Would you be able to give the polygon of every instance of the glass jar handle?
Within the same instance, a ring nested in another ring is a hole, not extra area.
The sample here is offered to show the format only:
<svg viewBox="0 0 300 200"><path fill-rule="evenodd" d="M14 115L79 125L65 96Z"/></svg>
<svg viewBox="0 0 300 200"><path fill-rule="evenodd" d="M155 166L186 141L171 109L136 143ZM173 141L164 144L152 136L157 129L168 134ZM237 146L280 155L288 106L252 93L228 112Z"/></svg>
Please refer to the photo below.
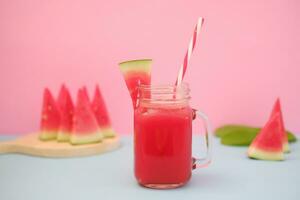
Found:
<svg viewBox="0 0 300 200"><path fill-rule="evenodd" d="M196 120L197 119L201 118L204 124L205 129L205 133L204 138L205 136L206 155L204 158L194 158L193 156L193 166L192 164L193 169L205 167L209 165L211 161L211 137L212 135L211 126L207 116L202 112L195 110L194 111Z"/></svg>

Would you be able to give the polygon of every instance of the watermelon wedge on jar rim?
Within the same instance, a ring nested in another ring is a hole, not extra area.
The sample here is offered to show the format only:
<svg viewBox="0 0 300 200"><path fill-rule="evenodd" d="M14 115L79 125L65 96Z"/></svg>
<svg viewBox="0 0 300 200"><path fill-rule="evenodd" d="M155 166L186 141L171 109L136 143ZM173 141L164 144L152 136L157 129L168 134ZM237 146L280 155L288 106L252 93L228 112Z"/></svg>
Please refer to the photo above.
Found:
<svg viewBox="0 0 300 200"><path fill-rule="evenodd" d="M60 112L55 100L53 96L48 88L44 89L43 99L42 112L40 124L40 128L39 139L44 140L49 140L56 139L57 135L60 125Z"/></svg>
<svg viewBox="0 0 300 200"><path fill-rule="evenodd" d="M99 127L100 127L101 131L104 135L104 137L114 137L116 134L112 127L110 119L107 108L100 89L98 85L96 85L93 101L92 100L91 106L98 123Z"/></svg>
<svg viewBox="0 0 300 200"><path fill-rule="evenodd" d="M68 89L67 89L65 85L62 85L60 90L57 102L60 112L60 125L57 137L57 140L60 142L68 142L70 138L72 131L73 114L74 110L74 105L72 101L71 96Z"/></svg>
<svg viewBox="0 0 300 200"><path fill-rule="evenodd" d="M73 122L73 127L72 134L70 139L70 143L73 144L85 144L92 143L101 142L104 136L103 135L98 125L97 119L96 119L91 107L90 104L87 94L84 90L83 88L79 90L77 96L77 101L76 106L74 111Z"/></svg>
<svg viewBox="0 0 300 200"><path fill-rule="evenodd" d="M141 84L150 85L151 81L151 70L152 60L150 59L144 59L140 60L132 60L119 63L119 66L124 78L131 97L134 109L136 107L137 95L137 86Z"/></svg>

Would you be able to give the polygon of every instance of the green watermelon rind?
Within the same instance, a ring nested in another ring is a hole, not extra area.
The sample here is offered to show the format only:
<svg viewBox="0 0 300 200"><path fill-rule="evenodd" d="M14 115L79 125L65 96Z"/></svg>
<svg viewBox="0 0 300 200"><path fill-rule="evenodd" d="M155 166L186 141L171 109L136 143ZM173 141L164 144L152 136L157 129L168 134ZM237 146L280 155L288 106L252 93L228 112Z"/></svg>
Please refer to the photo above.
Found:
<svg viewBox="0 0 300 200"><path fill-rule="evenodd" d="M58 142L69 142L71 135L71 133L70 132L60 131L59 131L57 135L57 138L56 138Z"/></svg>
<svg viewBox="0 0 300 200"><path fill-rule="evenodd" d="M280 161L284 160L284 156L283 151L277 151L279 152L274 151L274 152L265 151L258 149L254 147L250 147L248 150L248 157L251 158L261 160L265 160Z"/></svg>
<svg viewBox="0 0 300 200"><path fill-rule="evenodd" d="M285 141L283 144L283 152L286 153L290 153L290 149L288 141Z"/></svg>
<svg viewBox="0 0 300 200"><path fill-rule="evenodd" d="M122 72L122 73L127 74L129 72L143 72L149 74L151 73L151 69L152 59L142 59L138 60L132 60L126 61L119 63L120 68Z"/></svg>
<svg viewBox="0 0 300 200"><path fill-rule="evenodd" d="M104 138L104 136L100 130L97 131L93 133L85 134L75 134L73 133L70 139L70 143L73 145L75 145L88 144L101 142Z"/></svg>
<svg viewBox="0 0 300 200"><path fill-rule="evenodd" d="M39 134L39 139L43 141L54 140L57 138L57 131L47 131L41 130Z"/></svg>
<svg viewBox="0 0 300 200"><path fill-rule="evenodd" d="M101 132L102 132L105 138L111 138L116 136L116 133L112 128L108 127L110 128L101 128Z"/></svg>

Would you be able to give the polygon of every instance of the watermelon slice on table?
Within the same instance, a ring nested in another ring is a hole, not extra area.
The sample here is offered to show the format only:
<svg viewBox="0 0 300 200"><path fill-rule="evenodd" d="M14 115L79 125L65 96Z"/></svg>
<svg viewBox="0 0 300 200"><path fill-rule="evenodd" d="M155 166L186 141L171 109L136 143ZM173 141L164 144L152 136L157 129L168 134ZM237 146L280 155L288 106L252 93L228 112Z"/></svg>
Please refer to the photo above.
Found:
<svg viewBox="0 0 300 200"><path fill-rule="evenodd" d="M281 132L280 116L279 113L274 114L272 117L262 129L255 138L251 144L248 150L248 155L251 159L252 158L264 160L284 160L283 147L283 142Z"/></svg>
<svg viewBox="0 0 300 200"><path fill-rule="evenodd" d="M137 95L137 86L141 84L148 85L150 85L151 81L151 70L152 60L150 59L145 59L141 60L136 60L126 61L119 64L119 66L123 75L128 89L132 99L133 105L135 107L136 107Z"/></svg>
<svg viewBox="0 0 300 200"><path fill-rule="evenodd" d="M56 139L58 130L59 130L60 124L60 113L55 100L53 96L48 88L44 88L43 102L42 113L40 125L40 129L39 138L42 140L47 140Z"/></svg>
<svg viewBox="0 0 300 200"><path fill-rule="evenodd" d="M95 117L89 102L87 94L82 88L78 92L77 99L77 103L74 111L73 122L73 129L70 141L72 145L73 144L81 144L94 143L102 141L103 137L103 135L98 125L97 120Z"/></svg>
<svg viewBox="0 0 300 200"><path fill-rule="evenodd" d="M102 95L99 86L97 85L95 89L94 97L92 102L91 105L101 131L103 133L105 137L113 137L116 135L114 130L112 128L110 118Z"/></svg>
<svg viewBox="0 0 300 200"><path fill-rule="evenodd" d="M287 134L285 128L282 114L280 101L279 98L278 98L275 103L273 107L273 108L270 118L271 118L278 113L280 122L280 133L282 137L283 143L283 151L286 153L290 152L290 148L289 147Z"/></svg>
<svg viewBox="0 0 300 200"><path fill-rule="evenodd" d="M74 110L74 105L72 101L71 96L68 89L64 86L66 85L62 85L57 102L58 108L59 106L61 120L60 121L60 127L58 132L57 139L60 142L65 142L69 141L72 131L73 114Z"/></svg>

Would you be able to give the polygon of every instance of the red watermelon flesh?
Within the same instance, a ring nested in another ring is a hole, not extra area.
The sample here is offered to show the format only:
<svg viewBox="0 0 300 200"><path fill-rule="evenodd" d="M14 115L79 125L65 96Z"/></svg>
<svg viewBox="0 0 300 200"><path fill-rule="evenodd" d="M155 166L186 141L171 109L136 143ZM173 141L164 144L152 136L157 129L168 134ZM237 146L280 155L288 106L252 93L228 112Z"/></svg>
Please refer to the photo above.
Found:
<svg viewBox="0 0 300 200"><path fill-rule="evenodd" d="M135 108L136 106L137 99L138 93L137 86L141 84L148 85L150 85L151 81L149 76L147 75L149 74L137 73L129 73L127 74L126 83L128 88L133 88L131 89L129 89L130 95L132 99L133 105ZM136 89L133 89L134 87Z"/></svg>
<svg viewBox="0 0 300 200"><path fill-rule="evenodd" d="M102 141L103 137L103 135L98 125L97 120L95 117L89 102L87 94L82 88L78 92L77 99L77 103L74 111L73 122L73 129L70 141L72 145L73 144L82 144L93 143Z"/></svg>
<svg viewBox="0 0 300 200"><path fill-rule="evenodd" d="M273 116L261 130L255 138L249 147L248 152L248 156L251 158L259 159L264 160L284 160L283 149L283 145L282 136L280 132L281 130L280 120L280 116L278 113Z"/></svg>
<svg viewBox="0 0 300 200"><path fill-rule="evenodd" d="M39 138L42 140L47 140L56 139L60 124L60 113L55 100L52 95L49 89L45 87L44 91L43 100L42 114L40 126L40 131Z"/></svg>
<svg viewBox="0 0 300 200"><path fill-rule="evenodd" d="M62 85L57 102L60 112L61 119L60 122L60 126L59 131L57 136L57 140L61 142L68 141L69 141L72 131L73 116L74 108L74 107L71 96L68 89L64 86L66 85Z"/></svg>
<svg viewBox="0 0 300 200"><path fill-rule="evenodd" d="M141 60L133 60L120 63L119 65L124 78L131 97L133 105L134 109L136 107L137 95L137 88L139 84L150 85L151 83L151 70L152 60L150 59L145 59Z"/></svg>
<svg viewBox="0 0 300 200"><path fill-rule="evenodd" d="M88 94L87 88L84 86L83 85L82 90L83 92L85 97L86 97L89 103L91 102Z"/></svg>
<svg viewBox="0 0 300 200"><path fill-rule="evenodd" d="M282 112L281 109L280 99L278 98L275 103L273 107L273 109L270 117L271 119L274 115L279 114L280 126L280 133L282 137L283 143L283 150L285 153L290 152L288 141L287 135L285 129L283 118Z"/></svg>
<svg viewBox="0 0 300 200"><path fill-rule="evenodd" d="M108 112L106 106L105 102L101 93L101 91L98 85L97 85L95 89L94 97L91 105L101 131L104 135L106 137L113 137L115 136L115 132L112 128L111 123Z"/></svg>

